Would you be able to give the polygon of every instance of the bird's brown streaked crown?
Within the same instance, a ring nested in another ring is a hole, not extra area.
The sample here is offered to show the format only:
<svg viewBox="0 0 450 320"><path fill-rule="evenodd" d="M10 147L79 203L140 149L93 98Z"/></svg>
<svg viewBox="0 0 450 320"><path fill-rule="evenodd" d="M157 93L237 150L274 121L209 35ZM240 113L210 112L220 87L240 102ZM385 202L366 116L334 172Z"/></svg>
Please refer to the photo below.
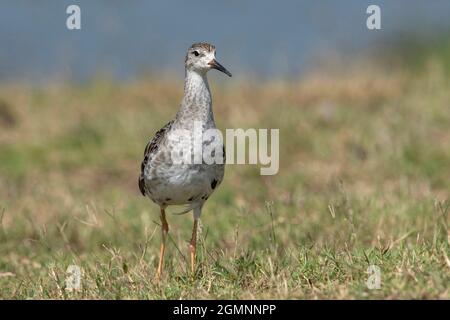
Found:
<svg viewBox="0 0 450 320"><path fill-rule="evenodd" d="M199 43L195 43L188 49L192 49L201 48L210 52L215 50L215 46L209 43L205 42L197 42Z"/></svg>

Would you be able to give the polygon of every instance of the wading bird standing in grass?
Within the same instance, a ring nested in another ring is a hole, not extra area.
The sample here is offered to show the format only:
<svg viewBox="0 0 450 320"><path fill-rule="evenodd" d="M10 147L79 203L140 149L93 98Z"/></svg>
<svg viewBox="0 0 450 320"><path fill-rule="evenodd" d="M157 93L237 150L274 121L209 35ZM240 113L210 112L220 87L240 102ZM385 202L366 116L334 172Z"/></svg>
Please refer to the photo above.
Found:
<svg viewBox="0 0 450 320"><path fill-rule="evenodd" d="M216 128L212 107L212 100L206 74L211 69L216 69L231 77L231 73L215 60L215 47L207 43L195 43L188 50L185 60L185 73L184 94L180 108L174 119L157 132L153 138L146 146L139 179L139 188L142 194L160 206L160 214L162 234L159 263L155 279L160 280L163 269L166 240L169 228L164 210L170 205L188 205L187 209L183 213L193 210L194 221L192 235L189 246L192 273L195 274L196 241L198 221L201 215L202 207L208 198L222 181L224 173L224 162L208 164L203 161L199 162L183 163L174 162L173 155L180 150L185 150L186 144L196 138L195 123L201 125L201 133L207 130ZM225 151L222 140L214 139L208 143L210 149L221 150L225 160ZM170 139L172 132L184 132L188 139ZM202 152L202 148L193 148L189 146L192 158L198 159L198 152Z"/></svg>

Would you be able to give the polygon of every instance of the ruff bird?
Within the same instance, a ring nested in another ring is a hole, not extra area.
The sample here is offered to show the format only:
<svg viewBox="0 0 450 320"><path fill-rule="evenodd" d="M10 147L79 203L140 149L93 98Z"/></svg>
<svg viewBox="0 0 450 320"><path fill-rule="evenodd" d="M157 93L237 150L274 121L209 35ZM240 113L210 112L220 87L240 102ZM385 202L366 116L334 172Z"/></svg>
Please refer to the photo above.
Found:
<svg viewBox="0 0 450 320"><path fill-rule="evenodd" d="M169 205L187 205L183 213L193 211L194 220L191 240L189 244L191 271L195 275L195 268L197 233L198 222L205 202L222 181L224 174L225 150L222 140L216 138L201 142L201 148L196 148L190 143L206 131L212 129L216 129L212 107L212 100L207 78L207 72L212 69L218 70L231 77L231 73L216 60L215 55L216 51L214 46L208 43L203 42L194 44L188 49L185 59L185 71L184 94L180 107L174 119L169 122L155 134L145 148L138 184L142 195L149 198L160 207L160 214L162 237L158 267L155 278L159 280L163 271L166 240L169 229L165 211ZM210 150L220 150L222 161L207 164L201 156L206 143ZM201 161L175 161L174 155L181 155L187 150L192 160L201 158ZM194 128L200 124L200 132ZM188 139L180 139L180 131L182 137Z"/></svg>

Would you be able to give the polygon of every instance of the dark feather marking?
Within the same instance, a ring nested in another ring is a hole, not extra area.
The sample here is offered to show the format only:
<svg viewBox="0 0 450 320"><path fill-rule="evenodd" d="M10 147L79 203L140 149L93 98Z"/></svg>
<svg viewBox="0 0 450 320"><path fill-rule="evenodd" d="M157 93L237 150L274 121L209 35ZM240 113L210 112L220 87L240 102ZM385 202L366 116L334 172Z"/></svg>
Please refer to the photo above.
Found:
<svg viewBox="0 0 450 320"><path fill-rule="evenodd" d="M144 197L146 192L145 187L145 183L143 178L142 175L141 175L138 180L139 189Z"/></svg>
<svg viewBox="0 0 450 320"><path fill-rule="evenodd" d="M213 179L211 183L211 188L214 190L216 186L218 181L215 179Z"/></svg>
<svg viewBox="0 0 450 320"><path fill-rule="evenodd" d="M173 119L172 121L168 122L165 126L156 132L153 138L147 145L144 152L144 158L141 164L141 172L138 181L139 188L143 196L145 196L147 192L145 184L144 173L145 168L150 159L151 159L152 155L156 153L158 149L158 146L167 133L170 129L173 123Z"/></svg>
<svg viewBox="0 0 450 320"><path fill-rule="evenodd" d="M226 158L225 145L223 145L223 164L227 163L226 162Z"/></svg>

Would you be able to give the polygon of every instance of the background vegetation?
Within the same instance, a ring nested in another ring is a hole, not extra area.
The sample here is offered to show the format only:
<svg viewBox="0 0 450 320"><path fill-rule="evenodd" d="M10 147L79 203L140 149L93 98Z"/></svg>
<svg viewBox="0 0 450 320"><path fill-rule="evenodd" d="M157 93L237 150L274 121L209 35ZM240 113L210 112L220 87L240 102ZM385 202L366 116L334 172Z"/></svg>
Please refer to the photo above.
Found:
<svg viewBox="0 0 450 320"><path fill-rule="evenodd" d="M156 75L125 84L99 78L84 85L57 83L45 87L5 84L0 88L0 298L103 299L147 298L151 299L220 298L449 298L450 268L449 252L450 136L450 98L448 70L448 50L437 54L418 54L405 65L392 66L387 59L381 66L357 61L346 67L313 72L297 80L281 80L262 83L256 80L217 82L219 76L211 75L215 115L220 128L280 128L280 172L274 176L260 176L258 166L227 166L224 182L207 203L202 219L199 265L195 279L189 273L187 241L191 235L192 216L169 216L170 234L165 276L158 285L154 280L160 237L157 207L138 193L137 180L144 147L150 137L175 114L182 94L182 79L162 78ZM65 291L66 268L73 263L83 268L81 292ZM378 265L381 270L381 290L369 290L366 285L368 265Z"/></svg>

